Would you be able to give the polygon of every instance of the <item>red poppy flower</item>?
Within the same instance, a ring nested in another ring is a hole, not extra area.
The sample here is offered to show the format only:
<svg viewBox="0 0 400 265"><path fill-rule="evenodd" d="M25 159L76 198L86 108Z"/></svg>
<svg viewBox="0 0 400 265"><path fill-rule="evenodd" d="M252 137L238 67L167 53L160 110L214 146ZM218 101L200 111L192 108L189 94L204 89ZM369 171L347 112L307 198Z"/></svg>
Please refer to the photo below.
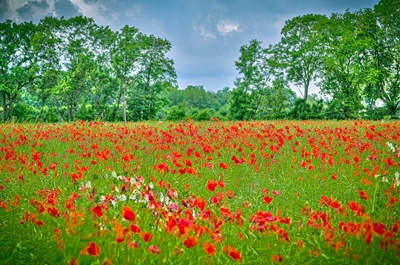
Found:
<svg viewBox="0 0 400 265"><path fill-rule="evenodd" d="M237 261L241 262L243 261L241 253L236 249L233 246L227 245L223 248L223 252L227 254L230 257Z"/></svg>
<svg viewBox="0 0 400 265"><path fill-rule="evenodd" d="M104 216L103 215L101 207L98 205L97 205L92 208L92 212L95 216L100 217Z"/></svg>
<svg viewBox="0 0 400 265"><path fill-rule="evenodd" d="M137 242L133 241L129 241L127 244L128 247L131 248L139 248L139 246Z"/></svg>
<svg viewBox="0 0 400 265"><path fill-rule="evenodd" d="M212 192L213 191L215 190L217 186L217 182L214 180L208 180L207 185L207 189Z"/></svg>
<svg viewBox="0 0 400 265"><path fill-rule="evenodd" d="M81 254L90 255L96 257L98 257L99 256L101 251L99 246L94 242L89 242L87 247L86 247L79 253Z"/></svg>
<svg viewBox="0 0 400 265"><path fill-rule="evenodd" d="M275 256L274 254L271 258L271 261L274 263L279 263L283 261L283 257L281 255L277 254Z"/></svg>
<svg viewBox="0 0 400 265"><path fill-rule="evenodd" d="M149 242L153 239L153 235L147 232L145 232L141 234L141 236L143 240L143 241L148 242Z"/></svg>
<svg viewBox="0 0 400 265"><path fill-rule="evenodd" d="M139 233L141 230L137 225L133 224L130 225L130 230L134 233Z"/></svg>
<svg viewBox="0 0 400 265"><path fill-rule="evenodd" d="M367 193L365 192L367 191L362 190L358 190L358 193L361 199L368 200L369 197Z"/></svg>
<svg viewBox="0 0 400 265"><path fill-rule="evenodd" d="M157 246L155 245L153 245L149 247L148 250L153 254L159 254L161 253L161 249Z"/></svg>
<svg viewBox="0 0 400 265"><path fill-rule="evenodd" d="M266 204L270 204L271 203L273 199L271 197L267 196L266 195L263 199L263 200Z"/></svg>
<svg viewBox="0 0 400 265"><path fill-rule="evenodd" d="M198 243L199 240L198 237L194 236L190 236L184 240L183 243L187 248L191 248L195 247Z"/></svg>
<svg viewBox="0 0 400 265"><path fill-rule="evenodd" d="M135 220L135 214L129 206L124 206L122 210L122 215L125 220L132 222Z"/></svg>
<svg viewBox="0 0 400 265"><path fill-rule="evenodd" d="M215 246L211 243L209 242L205 242L202 246L204 250L207 255L214 256L216 254L216 250Z"/></svg>
<svg viewBox="0 0 400 265"><path fill-rule="evenodd" d="M228 169L228 166L224 163L222 162L219 164L222 169Z"/></svg>

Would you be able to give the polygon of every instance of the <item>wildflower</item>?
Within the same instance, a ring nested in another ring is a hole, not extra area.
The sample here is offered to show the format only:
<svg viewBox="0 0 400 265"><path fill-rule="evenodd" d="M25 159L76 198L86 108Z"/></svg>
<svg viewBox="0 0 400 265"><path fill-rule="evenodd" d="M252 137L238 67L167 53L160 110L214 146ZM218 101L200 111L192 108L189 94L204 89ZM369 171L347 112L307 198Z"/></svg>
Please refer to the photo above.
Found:
<svg viewBox="0 0 400 265"><path fill-rule="evenodd" d="M115 171L112 171L112 177L117 178L117 175Z"/></svg>
<svg viewBox="0 0 400 265"><path fill-rule="evenodd" d="M101 251L99 246L94 242L89 242L87 247L86 247L80 252L81 254L90 255L96 257L98 257L99 256Z"/></svg>
<svg viewBox="0 0 400 265"><path fill-rule="evenodd" d="M274 263L281 263L283 260L282 256L278 254L275 254L277 255L273 255L271 258L271 261Z"/></svg>
<svg viewBox="0 0 400 265"><path fill-rule="evenodd" d="M271 197L267 196L266 195L263 199L263 200L266 204L270 204L271 203L273 199Z"/></svg>
<svg viewBox="0 0 400 265"><path fill-rule="evenodd" d="M148 250L153 254L159 254L161 253L161 249L157 246L155 245L153 245L149 247Z"/></svg>
<svg viewBox="0 0 400 265"><path fill-rule="evenodd" d="M223 248L223 252L227 254L230 257L237 261L242 262L242 256L240 252L232 246L228 245L227 245Z"/></svg>
<svg viewBox="0 0 400 265"><path fill-rule="evenodd" d="M215 246L211 243L209 242L205 242L202 246L204 250L207 255L214 256L216 254L216 250Z"/></svg>
<svg viewBox="0 0 400 265"><path fill-rule="evenodd" d="M214 181L216 180L208 180L207 185L207 189L212 192L213 191L214 191L217 186L217 182Z"/></svg>
<svg viewBox="0 0 400 265"><path fill-rule="evenodd" d="M187 248L191 248L195 247L198 243L199 240L198 237L194 236L190 236L184 240L183 243Z"/></svg>
<svg viewBox="0 0 400 265"><path fill-rule="evenodd" d="M129 206L124 206L122 210L122 215L125 220L133 222L135 219L135 214Z"/></svg>
<svg viewBox="0 0 400 265"><path fill-rule="evenodd" d="M95 216L100 217L103 215L101 207L98 205L96 205L96 206L92 208L92 212Z"/></svg>
<svg viewBox="0 0 400 265"><path fill-rule="evenodd" d="M86 182L85 187L89 189L92 188L91 181L87 181L87 184Z"/></svg>
<svg viewBox="0 0 400 265"><path fill-rule="evenodd" d="M398 171L397 173L396 171L394 180L394 184L396 187L400 186L400 182L399 179L400 175Z"/></svg>
<svg viewBox="0 0 400 265"><path fill-rule="evenodd" d="M358 193L361 199L368 200L369 197L367 193L365 192L367 191L362 190L358 190Z"/></svg>
<svg viewBox="0 0 400 265"><path fill-rule="evenodd" d="M386 144L393 153L397 152L396 151L396 149L393 144L388 141L387 140Z"/></svg>
<svg viewBox="0 0 400 265"><path fill-rule="evenodd" d="M118 195L117 198L119 201L126 201L126 195L122 194L120 195Z"/></svg>

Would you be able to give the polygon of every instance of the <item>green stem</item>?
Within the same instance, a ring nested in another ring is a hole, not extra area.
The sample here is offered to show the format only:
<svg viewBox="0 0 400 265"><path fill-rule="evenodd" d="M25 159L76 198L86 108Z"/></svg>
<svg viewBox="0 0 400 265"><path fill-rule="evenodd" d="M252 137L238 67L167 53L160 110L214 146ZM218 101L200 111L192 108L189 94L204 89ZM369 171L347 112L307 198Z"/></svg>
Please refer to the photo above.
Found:
<svg viewBox="0 0 400 265"><path fill-rule="evenodd" d="M378 180L377 183L375 186L375 188L373 196L372 209L372 213L374 213L375 207L376 195L378 187L380 182Z"/></svg>

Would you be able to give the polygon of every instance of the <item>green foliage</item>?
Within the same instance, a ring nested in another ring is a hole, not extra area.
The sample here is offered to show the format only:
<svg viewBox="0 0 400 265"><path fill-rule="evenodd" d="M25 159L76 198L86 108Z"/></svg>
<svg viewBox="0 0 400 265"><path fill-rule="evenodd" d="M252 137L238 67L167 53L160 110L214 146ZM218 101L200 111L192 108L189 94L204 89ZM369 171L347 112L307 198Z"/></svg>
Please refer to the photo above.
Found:
<svg viewBox="0 0 400 265"><path fill-rule="evenodd" d="M174 121L185 120L187 117L187 105L184 103L180 103L182 104L176 105L174 106L169 109L167 113L166 119L170 121Z"/></svg>
<svg viewBox="0 0 400 265"><path fill-rule="evenodd" d="M2 121L44 121L49 122L83 120L124 121L163 120L180 120L188 118L196 120L207 120L209 116L221 119L244 120L285 119L381 119L386 116L397 118L400 114L400 19L400 0L381 0L373 8L351 12L337 13L330 15L308 14L288 19L282 29L279 43L263 48L260 41L254 39L240 48L240 55L235 65L239 75L232 90L228 86L216 92L207 91L201 85L178 89L173 61L166 56L173 46L168 40L145 34L134 27L126 26L117 31L96 24L92 18L79 16L68 19L47 17L36 25L30 22L18 23L7 21L0 24L0 112ZM327 100L323 102L309 94L310 83L317 80L321 95ZM296 101L296 94L289 88L297 86L304 101Z"/></svg>
<svg viewBox="0 0 400 265"><path fill-rule="evenodd" d="M214 112L213 114L214 111L209 109L204 109L200 111L199 111L196 117L196 120L199 121L209 121L214 115L213 116Z"/></svg>

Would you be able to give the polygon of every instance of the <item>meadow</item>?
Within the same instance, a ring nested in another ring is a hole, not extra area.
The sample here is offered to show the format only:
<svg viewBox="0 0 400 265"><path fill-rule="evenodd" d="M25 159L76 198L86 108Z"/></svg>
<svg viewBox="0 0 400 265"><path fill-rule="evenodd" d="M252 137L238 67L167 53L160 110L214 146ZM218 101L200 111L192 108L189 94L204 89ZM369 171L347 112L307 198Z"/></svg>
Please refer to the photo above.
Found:
<svg viewBox="0 0 400 265"><path fill-rule="evenodd" d="M400 123L393 121L303 121L223 122L216 120L206 122L179 122L118 123L84 122L53 124L0 124L0 264L289 264L400 264L400 210L399 181L400 165Z"/></svg>

